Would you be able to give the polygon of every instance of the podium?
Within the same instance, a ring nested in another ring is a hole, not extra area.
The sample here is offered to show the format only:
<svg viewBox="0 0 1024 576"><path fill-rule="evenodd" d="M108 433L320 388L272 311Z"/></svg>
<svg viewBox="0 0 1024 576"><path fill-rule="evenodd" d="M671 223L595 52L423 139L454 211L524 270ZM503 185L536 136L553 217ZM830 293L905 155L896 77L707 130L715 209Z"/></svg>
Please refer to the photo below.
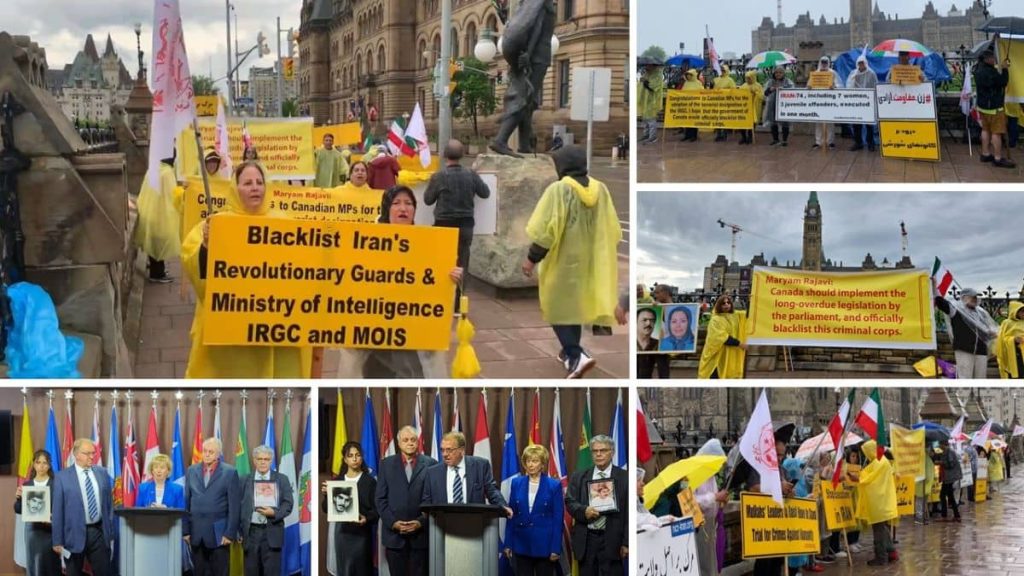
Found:
<svg viewBox="0 0 1024 576"><path fill-rule="evenodd" d="M182 574L182 518L187 512L183 509L148 507L146 508L117 508L113 511L119 518L120 535L119 552L120 576L136 576L157 574L178 575Z"/></svg>
<svg viewBox="0 0 1024 576"><path fill-rule="evenodd" d="M498 528L498 519L505 516L504 508L496 505L482 504L438 504L420 506L430 516L428 558L430 576L463 576L468 575L497 576L499 555Z"/></svg>

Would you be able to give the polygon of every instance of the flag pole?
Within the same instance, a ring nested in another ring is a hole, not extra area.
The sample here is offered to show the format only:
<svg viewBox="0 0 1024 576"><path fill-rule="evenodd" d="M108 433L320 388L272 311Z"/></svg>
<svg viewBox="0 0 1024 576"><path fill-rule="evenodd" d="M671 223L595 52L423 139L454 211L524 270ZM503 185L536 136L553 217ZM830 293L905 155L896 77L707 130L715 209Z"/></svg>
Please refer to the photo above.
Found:
<svg viewBox="0 0 1024 576"><path fill-rule="evenodd" d="M199 161L200 171L202 178L204 189L204 197L207 219L210 215L211 197L208 175L205 167L201 137L196 117L194 115L192 123L194 132Z"/></svg>

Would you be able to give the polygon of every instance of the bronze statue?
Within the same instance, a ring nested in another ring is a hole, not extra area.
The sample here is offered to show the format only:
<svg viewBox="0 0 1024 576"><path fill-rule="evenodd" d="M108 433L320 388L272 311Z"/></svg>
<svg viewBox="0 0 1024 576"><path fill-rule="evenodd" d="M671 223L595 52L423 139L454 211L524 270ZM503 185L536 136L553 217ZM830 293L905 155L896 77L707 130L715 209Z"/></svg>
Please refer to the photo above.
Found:
<svg viewBox="0 0 1024 576"><path fill-rule="evenodd" d="M502 38L502 53L509 65L508 84L504 99L504 111L497 135L489 146L494 152L515 157L534 152L536 144L532 126L532 114L539 107L543 88L543 81L552 58L551 41L555 25L555 7L552 0L522 0L507 25ZM519 155L508 147L508 139L517 128L519 132Z"/></svg>

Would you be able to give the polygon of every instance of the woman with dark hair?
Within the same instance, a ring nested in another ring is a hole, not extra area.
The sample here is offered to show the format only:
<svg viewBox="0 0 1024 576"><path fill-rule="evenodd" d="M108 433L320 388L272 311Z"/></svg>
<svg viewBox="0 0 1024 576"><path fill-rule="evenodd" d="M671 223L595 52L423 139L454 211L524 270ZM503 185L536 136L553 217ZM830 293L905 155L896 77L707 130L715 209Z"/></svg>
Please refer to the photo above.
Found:
<svg viewBox="0 0 1024 576"><path fill-rule="evenodd" d="M447 378L446 353L442 351L424 350L375 350L348 348L341 348L338 378L352 379L365 378ZM397 225L414 225L417 206L417 200L412 190L408 186L397 185L383 193L379 223ZM454 265L447 276L458 286L463 278L463 268Z"/></svg>
<svg viewBox="0 0 1024 576"><path fill-rule="evenodd" d="M254 161L258 162L260 160L257 148L253 146L245 148L243 155L243 161Z"/></svg>
<svg viewBox="0 0 1024 576"><path fill-rule="evenodd" d="M348 179L341 187L347 189L362 191L368 191L372 190L368 183L368 179L369 171L368 166L364 161L360 160L350 164L348 174Z"/></svg>
<svg viewBox="0 0 1024 576"><path fill-rule="evenodd" d="M369 576L374 573L373 563L372 532L378 521L379 515L375 505L376 479L371 475L363 457L361 445L357 442L349 441L342 448L343 461L341 473L333 479L350 481L357 483L359 519L354 522L338 522L333 526L334 547L336 566L335 576ZM322 511L327 511L327 487L326 482L322 486Z"/></svg>
<svg viewBox="0 0 1024 576"><path fill-rule="evenodd" d="M732 297L722 294L714 304L711 320L708 325L707 334L698 369L698 378L713 379L742 378L744 373L746 343L743 341L744 333L743 328L747 314L743 311L734 311Z"/></svg>
<svg viewBox="0 0 1024 576"><path fill-rule="evenodd" d="M52 526L50 522L29 522L25 524L26 576L59 576L61 572L57 554L52 551ZM24 486L47 487L52 492L53 475L50 454L45 450L38 450L34 453L28 481L24 485L17 488L14 509L16 514L22 514L22 494Z"/></svg>
<svg viewBox="0 0 1024 576"><path fill-rule="evenodd" d="M659 344L659 351L695 351L695 341L693 333L693 321L692 314L689 308L685 306L678 306L671 309L665 323L667 334L663 334Z"/></svg>

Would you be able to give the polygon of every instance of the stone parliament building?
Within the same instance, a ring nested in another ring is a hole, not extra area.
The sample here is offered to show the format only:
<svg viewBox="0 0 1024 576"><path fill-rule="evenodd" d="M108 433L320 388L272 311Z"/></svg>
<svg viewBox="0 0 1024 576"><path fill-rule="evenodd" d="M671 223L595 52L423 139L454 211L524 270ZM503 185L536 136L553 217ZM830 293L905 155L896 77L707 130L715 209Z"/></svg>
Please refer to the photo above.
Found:
<svg viewBox="0 0 1024 576"><path fill-rule="evenodd" d="M298 74L300 111L313 117L316 124L345 122L350 106L362 96L366 109L375 105L380 117L373 128L378 138L384 136L392 119L412 111L416 103L421 104L429 136L435 138L439 106L432 93L435 54L440 54L440 0L302 0ZM561 42L544 82L541 108L533 116L540 151L547 149L554 125L567 125L578 143L586 137L586 123L569 121L570 69L574 66L608 67L612 70L611 121L594 123L595 154L610 149L619 133L628 132L629 88L632 67L629 61L629 0L558 0L555 34ZM452 0L452 55L457 58L472 56L478 38L488 29L498 38L501 34L501 24L492 0ZM481 138L489 138L496 132L504 89L498 77L507 75L507 65L497 56L487 69L497 100L497 114L478 120ZM453 118L453 135L466 140L473 136L471 122Z"/></svg>
<svg viewBox="0 0 1024 576"><path fill-rule="evenodd" d="M985 33L976 31L988 18L980 0L973 0L968 8L961 10L954 3L946 14L941 14L930 0L919 18L902 18L897 14L888 14L881 11L876 1L872 7L872 0L850 0L849 19L835 19L830 23L823 14L816 23L809 12L799 15L793 26L776 23L769 17L765 17L758 28L752 31L752 54L768 50L787 50L802 60L813 60L824 54L833 56L867 44L870 48L885 40L903 38L919 42L935 51L956 52L963 46L968 49L987 38Z"/></svg>

